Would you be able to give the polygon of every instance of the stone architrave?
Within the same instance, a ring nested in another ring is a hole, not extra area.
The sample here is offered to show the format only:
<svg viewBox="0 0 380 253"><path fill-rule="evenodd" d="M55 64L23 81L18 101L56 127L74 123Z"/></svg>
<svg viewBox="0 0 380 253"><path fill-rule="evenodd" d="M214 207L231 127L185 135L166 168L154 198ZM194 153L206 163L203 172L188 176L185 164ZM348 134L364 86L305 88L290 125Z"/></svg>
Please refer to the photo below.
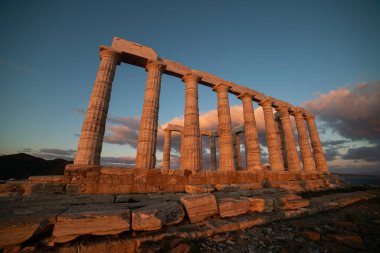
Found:
<svg viewBox="0 0 380 253"><path fill-rule="evenodd" d="M235 133L233 137L234 137L233 141L234 151L234 157L235 167L236 169L240 168L241 164L241 150L240 148L241 144L240 133Z"/></svg>
<svg viewBox="0 0 380 253"><path fill-rule="evenodd" d="M164 132L164 144L163 159L162 168L165 169L170 169L170 158L171 140L171 130L167 129L165 129Z"/></svg>
<svg viewBox="0 0 380 253"><path fill-rule="evenodd" d="M261 160L261 154L259 142L258 137L258 133L256 125L256 121L254 111L252 100L252 95L248 94L249 93L245 93L237 97L242 100L243 106L244 123L245 129L245 134L246 142L245 140L246 153L246 157L247 169L250 171L261 171L262 167Z"/></svg>
<svg viewBox="0 0 380 253"><path fill-rule="evenodd" d="M282 126L282 127L284 134L286 153L288 168L289 171L296 172L301 170L300 165L300 163L297 151L292 127L289 115L289 108L282 106L281 106L277 108L277 110L280 114L280 119Z"/></svg>
<svg viewBox="0 0 380 253"><path fill-rule="evenodd" d="M218 110L218 130L219 152L219 170L224 171L230 171L235 170L234 161L233 142L232 133L232 129L230 111L228 95L229 86L224 84L217 84L213 90L217 92Z"/></svg>
<svg viewBox="0 0 380 253"><path fill-rule="evenodd" d="M159 102L161 82L161 76L166 65L158 61L148 61L147 66L146 64L147 77L144 101L143 106L141 119L139 129L139 133L137 147L136 168L141 169L150 169L155 168L156 158L155 154L156 150L157 132L158 120Z"/></svg>
<svg viewBox="0 0 380 253"><path fill-rule="evenodd" d="M295 119L297 128L299 145L302 159L303 166L303 170L306 172L314 172L315 170L314 160L313 159L308 135L303 114L304 113L300 111L296 111L292 113Z"/></svg>
<svg viewBox="0 0 380 253"><path fill-rule="evenodd" d="M306 115L305 117L309 130L310 137L313 150L315 163L316 165L317 171L323 173L327 173L329 172L327 164L322 146L319 137L318 131L315 122L314 116L312 115Z"/></svg>
<svg viewBox="0 0 380 253"><path fill-rule="evenodd" d="M101 49L100 54L101 61L93 88L90 100L83 125L78 146L77 152L75 157L74 164L79 165L100 165L100 157L104 135L107 116L112 87L112 83L114 78L116 67L121 61L121 54L115 51L108 49Z"/></svg>
<svg viewBox="0 0 380 253"><path fill-rule="evenodd" d="M217 138L213 135L211 136L210 137L210 170L212 171L216 171L217 166L216 165L216 142L215 138Z"/></svg>
<svg viewBox="0 0 380 253"><path fill-rule="evenodd" d="M190 170L196 172L201 169L200 150L199 152L200 147L199 143L200 139L199 117L198 100L198 84L200 77L196 75L192 74L188 74L183 77L183 82L184 80L186 88L185 107L184 119L183 136L183 143L184 147L183 149L184 153L183 164L181 164L181 170Z"/></svg>
<svg viewBox="0 0 380 253"><path fill-rule="evenodd" d="M284 165L280 141L277 135L277 126L274 117L272 107L273 102L269 100L263 100L258 104L263 107L264 117L266 129L267 146L268 148L269 160L272 171L284 171Z"/></svg>

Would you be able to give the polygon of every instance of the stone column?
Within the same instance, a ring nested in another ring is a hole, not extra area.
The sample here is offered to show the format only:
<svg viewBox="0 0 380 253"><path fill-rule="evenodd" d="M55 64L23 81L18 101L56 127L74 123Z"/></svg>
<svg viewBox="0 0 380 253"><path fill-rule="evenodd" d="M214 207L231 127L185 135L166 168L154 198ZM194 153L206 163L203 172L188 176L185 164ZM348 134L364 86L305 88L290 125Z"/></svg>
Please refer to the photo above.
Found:
<svg viewBox="0 0 380 253"><path fill-rule="evenodd" d="M316 167L317 171L323 173L329 173L329 172L322 145L320 141L318 131L315 122L314 116L312 115L307 115L305 117L309 130L310 137L313 150Z"/></svg>
<svg viewBox="0 0 380 253"><path fill-rule="evenodd" d="M182 170L190 170L194 172L201 170L200 152L199 151L200 147L199 143L200 137L199 120L198 97L198 83L201 77L191 74L183 76L183 81L185 82L186 90L185 104L184 123L183 131L184 139L184 150L185 156L183 160L184 165L180 165Z"/></svg>
<svg viewBox="0 0 380 253"><path fill-rule="evenodd" d="M301 170L300 165L300 163L297 151L292 127L289 115L289 108L281 106L277 108L277 110L280 114L280 118L284 135L286 154L288 166L288 170L292 172L297 172Z"/></svg>
<svg viewBox="0 0 380 253"><path fill-rule="evenodd" d="M241 144L240 133L235 133L233 137L234 137L233 141L234 151L234 156L235 168L238 169L240 168L241 164L241 151L240 146Z"/></svg>
<svg viewBox="0 0 380 253"><path fill-rule="evenodd" d="M234 162L232 131L230 111L228 95L229 86L224 84L220 84L216 86L215 85L214 89L217 93L218 109L218 129L219 151L219 170L227 171L231 171L235 169Z"/></svg>
<svg viewBox="0 0 380 253"><path fill-rule="evenodd" d="M245 129L245 135L246 139L245 143L246 149L246 166L249 171L261 171L262 169L261 158L261 154L255 117L253 105L252 100L252 95L245 93L237 97L242 100L243 106L244 121Z"/></svg>
<svg viewBox="0 0 380 253"><path fill-rule="evenodd" d="M216 145L215 136L213 135L211 136L210 137L210 169L211 171L215 171L216 169Z"/></svg>
<svg viewBox="0 0 380 253"><path fill-rule="evenodd" d="M169 129L165 129L164 132L164 144L163 159L162 168L165 169L170 169L170 158L171 140L171 132Z"/></svg>
<svg viewBox="0 0 380 253"><path fill-rule="evenodd" d="M204 169L203 168L203 147L202 138L202 134L200 134L199 143L200 147L199 151L200 163L200 170Z"/></svg>
<svg viewBox="0 0 380 253"><path fill-rule="evenodd" d="M279 140L281 144L281 148L284 164L284 168L288 168L287 156L286 153L285 142L284 133L280 118L280 113L275 111L274 116L277 127L277 135Z"/></svg>
<svg viewBox="0 0 380 253"><path fill-rule="evenodd" d="M299 145L302 159L303 166L303 170L306 172L314 172L315 170L314 160L313 159L310 147L309 139L304 119L303 114L304 113L300 111L296 111L292 113L295 119L297 128Z"/></svg>
<svg viewBox="0 0 380 253"><path fill-rule="evenodd" d="M272 102L268 100L263 100L258 104L263 107L264 116L266 128L266 135L268 151L270 165L272 171L284 171L284 165L280 141L277 135L277 128L273 113L272 106Z"/></svg>
<svg viewBox="0 0 380 253"><path fill-rule="evenodd" d="M157 129L158 121L159 101L161 81L161 76L165 67L165 65L160 62L156 61L149 61L146 66L147 76L145 94L142 112L139 129L139 133L137 147L136 168L141 169L150 169L155 168L156 157L155 155L156 151Z"/></svg>
<svg viewBox="0 0 380 253"><path fill-rule="evenodd" d="M74 164L81 165L100 165L100 157L103 141L108 110L112 87L112 83L115 75L116 65L119 65L121 61L121 55L118 53L109 49L101 49L100 54L101 61L93 88L91 96L82 129Z"/></svg>

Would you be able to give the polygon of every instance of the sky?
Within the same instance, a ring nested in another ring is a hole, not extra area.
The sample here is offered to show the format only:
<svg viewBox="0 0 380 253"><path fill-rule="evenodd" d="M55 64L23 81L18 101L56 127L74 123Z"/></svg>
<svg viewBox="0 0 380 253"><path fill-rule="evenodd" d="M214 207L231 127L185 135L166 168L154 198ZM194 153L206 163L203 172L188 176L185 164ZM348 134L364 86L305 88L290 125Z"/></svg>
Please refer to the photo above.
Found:
<svg viewBox="0 0 380 253"><path fill-rule="evenodd" d="M231 1L216 0L188 1L169 0L123 1L41 1L0 0L0 155L23 152L48 159L58 158L73 159L91 92L99 64L99 45L111 45L114 36L154 48L158 55L198 70L202 70L298 106L302 106L316 115L318 127L330 169L337 172L380 173L380 1L362 0L275 1L271 0ZM146 79L145 69L122 63L117 67L112 93L102 154L102 163L133 166ZM162 159L163 141L163 129L168 123L183 124L185 87L180 79L163 74L161 85L157 156L158 165ZM216 95L210 88L199 85L200 128L217 129ZM243 123L241 101L230 93L229 97L233 126ZM263 162L267 162L265 131L261 108L255 104ZM172 165L178 165L180 138L173 133ZM207 168L208 140L204 136L203 141L205 164Z"/></svg>

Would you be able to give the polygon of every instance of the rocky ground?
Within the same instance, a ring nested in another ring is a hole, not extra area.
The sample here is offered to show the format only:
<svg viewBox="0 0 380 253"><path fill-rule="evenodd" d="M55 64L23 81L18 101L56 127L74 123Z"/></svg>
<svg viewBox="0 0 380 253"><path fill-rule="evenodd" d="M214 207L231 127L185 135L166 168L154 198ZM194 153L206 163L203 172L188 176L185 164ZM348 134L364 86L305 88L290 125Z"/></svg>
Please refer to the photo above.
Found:
<svg viewBox="0 0 380 253"><path fill-rule="evenodd" d="M241 253L266 252L336 252L380 252L380 198L375 198L368 201L357 203L351 206L336 210L328 211L311 216L275 222L266 225L254 227L243 231L229 232L215 235L214 237L199 240L187 241L174 240L166 243L165 247L161 248L160 252L169 252L171 247L172 252L205 252L209 253L220 252L237 252ZM154 247L147 247L146 252L150 251L155 252Z"/></svg>

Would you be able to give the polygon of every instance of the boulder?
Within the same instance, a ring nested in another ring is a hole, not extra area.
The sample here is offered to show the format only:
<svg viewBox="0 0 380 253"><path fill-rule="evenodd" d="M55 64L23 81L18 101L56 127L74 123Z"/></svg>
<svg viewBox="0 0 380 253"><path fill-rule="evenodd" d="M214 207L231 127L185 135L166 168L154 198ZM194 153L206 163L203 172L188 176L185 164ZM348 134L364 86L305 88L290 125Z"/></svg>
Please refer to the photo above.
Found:
<svg viewBox="0 0 380 253"><path fill-rule="evenodd" d="M171 225L179 223L184 219L185 214L183 208L178 203L174 202L163 202L165 203L156 204L145 207L132 210L132 230L143 230L147 231L152 230L157 230L161 229L165 225Z"/></svg>
<svg viewBox="0 0 380 253"><path fill-rule="evenodd" d="M211 192L215 190L211 185L185 185L185 192L188 193L192 194L193 193L204 193Z"/></svg>
<svg viewBox="0 0 380 253"><path fill-rule="evenodd" d="M235 216L246 213L250 208L250 202L246 199L245 199L223 198L225 199L222 199L218 202L219 214L222 217L230 217Z"/></svg>
<svg viewBox="0 0 380 253"><path fill-rule="evenodd" d="M215 198L212 194L208 193L203 193L199 194L189 194L181 197L180 199L184 206L191 223L194 223L199 222L207 218L215 215L218 214L218 210L217 203Z"/></svg>
<svg viewBox="0 0 380 253"><path fill-rule="evenodd" d="M84 206L80 205L72 207L67 211L58 216L56 223L54 227L52 241L61 243L72 240L81 235L89 234L94 235L103 235L116 234L130 230L130 210L125 205L119 204L89 204Z"/></svg>

